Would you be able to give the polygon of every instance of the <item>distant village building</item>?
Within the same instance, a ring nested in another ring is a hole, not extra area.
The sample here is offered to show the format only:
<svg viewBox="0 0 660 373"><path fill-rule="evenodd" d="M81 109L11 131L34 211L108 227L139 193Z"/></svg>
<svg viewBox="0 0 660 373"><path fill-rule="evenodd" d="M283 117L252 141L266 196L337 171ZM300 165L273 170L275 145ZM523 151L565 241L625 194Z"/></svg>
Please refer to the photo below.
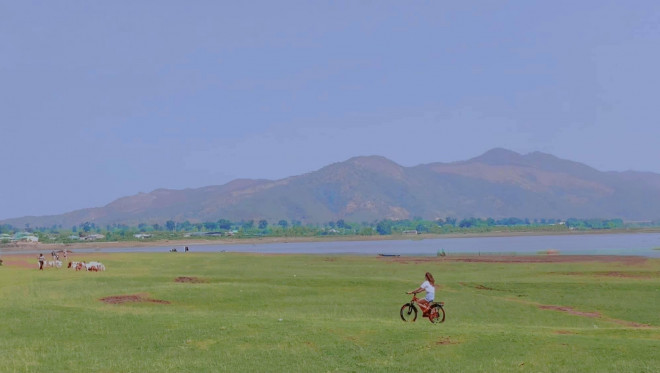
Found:
<svg viewBox="0 0 660 373"><path fill-rule="evenodd" d="M418 231L416 230L404 230L402 233L405 235L414 235L418 234Z"/></svg>
<svg viewBox="0 0 660 373"><path fill-rule="evenodd" d="M80 238L86 241L94 241L96 240L105 238L105 235L101 234L94 234L90 235L82 237Z"/></svg>
<svg viewBox="0 0 660 373"><path fill-rule="evenodd" d="M150 238L153 236L150 234L140 233L138 234L134 234L134 237L140 239Z"/></svg>
<svg viewBox="0 0 660 373"><path fill-rule="evenodd" d="M27 232L18 232L16 233L15 233L11 240L11 241L16 242L20 241L27 242L38 242L39 238L31 233Z"/></svg>

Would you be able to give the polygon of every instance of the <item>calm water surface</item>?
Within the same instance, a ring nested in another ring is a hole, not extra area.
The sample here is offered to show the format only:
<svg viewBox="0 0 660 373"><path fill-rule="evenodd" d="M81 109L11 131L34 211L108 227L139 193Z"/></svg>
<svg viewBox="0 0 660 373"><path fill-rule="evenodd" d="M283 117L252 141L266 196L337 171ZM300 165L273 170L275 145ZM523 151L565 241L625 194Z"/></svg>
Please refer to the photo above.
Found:
<svg viewBox="0 0 660 373"><path fill-rule="evenodd" d="M560 254L571 255L631 255L651 257L660 257L660 250L652 250L660 247L660 233L633 233L631 234L584 234L541 236L447 238L368 241L313 242L301 243L228 244L208 245L189 245L191 252L240 252L296 254L344 254L361 255L392 254L407 256L434 256L442 249L448 254L533 254L548 250L558 250ZM166 252L175 247L181 252L184 244L174 246L126 248L76 249L77 252Z"/></svg>

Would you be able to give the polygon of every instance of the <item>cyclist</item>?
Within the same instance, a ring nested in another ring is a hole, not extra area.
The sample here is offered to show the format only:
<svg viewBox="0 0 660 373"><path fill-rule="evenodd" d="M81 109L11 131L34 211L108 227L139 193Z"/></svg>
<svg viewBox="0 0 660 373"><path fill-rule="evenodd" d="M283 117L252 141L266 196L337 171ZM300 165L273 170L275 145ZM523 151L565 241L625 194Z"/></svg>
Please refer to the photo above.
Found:
<svg viewBox="0 0 660 373"><path fill-rule="evenodd" d="M419 299L418 303L423 312L423 316L428 316L428 312L430 307L430 303L433 302L435 293L435 282L434 278L430 272L425 272L425 278L426 280L421 284L419 288L406 293L409 294L417 294L425 290L426 294L424 299Z"/></svg>

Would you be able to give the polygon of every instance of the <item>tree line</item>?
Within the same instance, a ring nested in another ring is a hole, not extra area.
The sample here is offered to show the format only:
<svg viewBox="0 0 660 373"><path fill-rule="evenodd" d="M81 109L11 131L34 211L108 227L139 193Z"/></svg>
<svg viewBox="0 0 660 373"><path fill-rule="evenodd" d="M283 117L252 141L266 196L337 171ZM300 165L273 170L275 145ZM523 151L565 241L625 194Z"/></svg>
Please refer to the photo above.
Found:
<svg viewBox="0 0 660 373"><path fill-rule="evenodd" d="M304 224L300 221L282 219L272 223L266 220L249 220L233 221L221 218L215 221L197 222L168 220L163 223L140 223L136 225L118 224L97 225L93 222L86 222L67 228L58 225L31 228L28 224L20 229L7 224L0 225L0 234L13 234L20 231L31 232L39 236L41 242L68 242L92 237L99 240L114 241L143 239L173 239L193 236L206 237L232 236L236 237L295 236L320 236L343 235L369 236L376 235L435 234L460 233L482 233L500 231L508 232L525 231L557 232L567 230L595 230L652 227L660 227L660 221L640 223L626 223L621 219L533 219L512 217L499 219L489 218L464 218L460 220L451 217L428 220L420 218L397 220L384 219L371 222L348 222L342 219L321 224Z"/></svg>

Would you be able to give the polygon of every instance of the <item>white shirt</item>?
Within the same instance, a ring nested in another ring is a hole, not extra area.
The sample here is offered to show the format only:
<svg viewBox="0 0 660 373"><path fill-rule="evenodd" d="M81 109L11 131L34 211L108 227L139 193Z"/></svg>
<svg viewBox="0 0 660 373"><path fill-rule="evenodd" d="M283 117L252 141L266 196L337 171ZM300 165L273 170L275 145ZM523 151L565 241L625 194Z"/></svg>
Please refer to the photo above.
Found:
<svg viewBox="0 0 660 373"><path fill-rule="evenodd" d="M429 299L434 300L435 288L429 281L424 281L420 286L426 293L426 297L424 297L428 300Z"/></svg>

